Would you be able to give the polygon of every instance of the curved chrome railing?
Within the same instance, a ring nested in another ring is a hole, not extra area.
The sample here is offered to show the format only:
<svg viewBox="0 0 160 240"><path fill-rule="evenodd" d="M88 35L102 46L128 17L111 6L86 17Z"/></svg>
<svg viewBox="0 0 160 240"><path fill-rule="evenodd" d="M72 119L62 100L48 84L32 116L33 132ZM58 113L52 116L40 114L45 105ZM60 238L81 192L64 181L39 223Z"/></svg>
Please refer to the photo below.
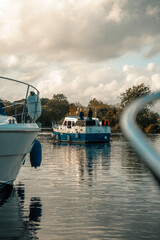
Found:
<svg viewBox="0 0 160 240"><path fill-rule="evenodd" d="M30 87L36 90L38 96L39 96L39 92L38 89L37 89L33 86L27 83L17 80L14 79L1 76L0 77L2 79L3 79L15 82L26 85L27 87L27 94L28 94L29 90ZM27 96L28 96L28 95L27 95Z"/></svg>
<svg viewBox="0 0 160 240"><path fill-rule="evenodd" d="M0 100L0 103L3 104L3 108L2 108L5 112L5 110L13 108L15 113L10 116L17 118L15 119L18 119L20 115L21 117L21 122L25 122L26 120L27 115L28 117L27 104L27 97L28 99L30 89L34 89L35 90L38 97L39 99L39 93L38 89L37 89L33 86L27 83L17 80L14 79L1 76L0 75L0 79L6 80L14 82L25 85L26 87L27 85L27 90L26 88L24 99L20 101L15 101L12 103L8 101L2 100ZM21 106L22 109L21 113L18 113L17 108L18 110L18 106L19 108ZM38 105L38 102L37 103Z"/></svg>
<svg viewBox="0 0 160 240"><path fill-rule="evenodd" d="M139 128L136 123L136 117L138 113L146 104L151 103L151 102L160 98L160 92L158 92L153 94L143 97L140 98L135 101L132 102L124 111L121 117L121 127L124 134L128 139L131 143L131 144L138 154L144 161L148 166L155 176L160 180L160 156L158 152L151 145L147 138L142 132Z"/></svg>

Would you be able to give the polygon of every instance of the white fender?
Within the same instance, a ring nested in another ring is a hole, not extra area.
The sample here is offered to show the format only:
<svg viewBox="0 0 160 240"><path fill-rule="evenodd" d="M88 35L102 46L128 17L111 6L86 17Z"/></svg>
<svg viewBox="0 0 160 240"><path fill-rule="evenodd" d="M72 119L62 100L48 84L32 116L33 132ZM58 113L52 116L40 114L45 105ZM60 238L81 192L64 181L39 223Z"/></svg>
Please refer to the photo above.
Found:
<svg viewBox="0 0 160 240"><path fill-rule="evenodd" d="M41 103L39 97L32 91L31 90L29 97L27 99L28 112L29 116L33 119L32 120L36 121L39 118L41 114Z"/></svg>

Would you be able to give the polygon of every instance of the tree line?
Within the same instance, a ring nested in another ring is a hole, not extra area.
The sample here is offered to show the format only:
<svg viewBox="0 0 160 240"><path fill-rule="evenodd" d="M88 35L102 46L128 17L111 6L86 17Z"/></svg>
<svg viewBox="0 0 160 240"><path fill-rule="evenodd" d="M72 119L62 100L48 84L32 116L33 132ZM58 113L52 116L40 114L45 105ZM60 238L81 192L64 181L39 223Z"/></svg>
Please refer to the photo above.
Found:
<svg viewBox="0 0 160 240"><path fill-rule="evenodd" d="M72 116L79 115L80 108L84 108L84 115L87 116L88 109L90 106L93 110L93 117L97 117L100 120L109 120L112 132L121 132L120 125L120 117L122 112L130 102L141 96L144 96L152 93L149 87L144 85L144 83L142 84L133 86L129 88L124 92L120 96L120 103L113 105L105 103L98 99L94 98L90 100L86 108L79 102L73 103L69 103L67 97L63 94L54 94L52 99L45 98L41 98L41 102L42 112L38 122L41 122L42 127L51 127L53 122L62 123L64 117L68 115ZM160 133L160 117L158 113L151 111L150 105L143 108L137 116L137 122L139 126L144 132L149 133ZM14 110L15 109L7 108L7 114L12 115ZM20 106L16 111L21 112Z"/></svg>
<svg viewBox="0 0 160 240"><path fill-rule="evenodd" d="M79 109L82 107L84 110L84 115L87 117L88 107L92 107L93 111L93 117L97 117L101 120L108 119L113 132L120 132L120 116L125 107L131 102L137 98L141 96L145 96L146 95L151 94L151 89L143 84L133 86L127 89L125 92L121 93L120 98L121 101L120 104L113 105L105 103L95 98L89 101L87 108L85 108L82 104L78 102L74 103L69 103L66 96L63 94L54 94L52 99L44 98L41 99L42 108L42 112L41 116L38 121L42 122L42 126L51 126L51 122L57 122L62 123L64 117L68 115L72 116L79 115ZM144 132L149 133L160 133L160 117L158 113L151 111L150 107L144 107L141 111L137 116L137 122L139 126Z"/></svg>

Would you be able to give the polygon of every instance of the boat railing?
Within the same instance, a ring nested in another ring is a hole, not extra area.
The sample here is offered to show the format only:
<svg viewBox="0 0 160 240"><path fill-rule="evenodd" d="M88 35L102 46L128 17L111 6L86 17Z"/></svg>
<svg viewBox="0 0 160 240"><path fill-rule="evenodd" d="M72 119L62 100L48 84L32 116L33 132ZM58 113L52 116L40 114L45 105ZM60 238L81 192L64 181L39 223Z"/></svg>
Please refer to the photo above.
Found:
<svg viewBox="0 0 160 240"><path fill-rule="evenodd" d="M158 92L153 94L142 97L131 103L124 111L121 117L121 124L122 130L127 139L128 139L133 147L137 153L144 161L148 166L159 181L160 181L160 156L156 149L153 147L147 138L142 132L139 128L136 122L136 117L137 115L144 106L158 99L160 99L160 92Z"/></svg>
<svg viewBox="0 0 160 240"><path fill-rule="evenodd" d="M15 118L16 118L17 122L21 122L23 123L27 121L28 122L32 122L34 121L34 117L35 116L31 117L28 110L28 105L27 101L30 93L33 92L36 94L37 98L34 107L34 114L36 117L38 109L37 111L39 96L39 91L33 86L27 83L17 80L5 77L0 76L0 79L11 81L16 83L21 84L26 86L24 98L20 100L11 102L12 101L4 100L0 99L0 106L1 110L0 114L3 115L11 116Z"/></svg>

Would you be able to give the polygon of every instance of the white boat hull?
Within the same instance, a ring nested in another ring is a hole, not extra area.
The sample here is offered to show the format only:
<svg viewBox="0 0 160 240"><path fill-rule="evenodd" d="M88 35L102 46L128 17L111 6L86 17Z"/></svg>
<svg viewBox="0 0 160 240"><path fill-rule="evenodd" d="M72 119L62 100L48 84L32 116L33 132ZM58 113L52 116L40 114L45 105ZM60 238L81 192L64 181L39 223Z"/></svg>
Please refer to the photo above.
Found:
<svg viewBox="0 0 160 240"><path fill-rule="evenodd" d="M38 134L39 130L37 124L33 123L29 124L11 124L7 126L7 124L5 127L1 125L0 128L0 181L0 187L3 187L4 184L12 184L13 182L16 178L18 174L23 163L25 157L27 153L29 153L36 138Z"/></svg>
<svg viewBox="0 0 160 240"><path fill-rule="evenodd" d="M17 80L1 76L0 77L0 82L3 81L6 91L14 90L14 94L11 98L15 98L13 96L16 96L18 91L23 91L21 92L25 97L20 100L16 99L12 102L9 99L7 100L0 99L0 188L3 188L5 184L12 184L16 178L23 163L26 154L30 152L33 146L34 146L31 159L32 161L35 160L37 152L35 154L35 148L37 151L37 141L35 142L37 136L40 129L35 122L41 115L41 105L39 95L39 91L33 86L27 83ZM39 147L39 153L37 159L41 160L41 148ZM8 81L12 84L8 86ZM16 85L11 85L14 83Z"/></svg>

